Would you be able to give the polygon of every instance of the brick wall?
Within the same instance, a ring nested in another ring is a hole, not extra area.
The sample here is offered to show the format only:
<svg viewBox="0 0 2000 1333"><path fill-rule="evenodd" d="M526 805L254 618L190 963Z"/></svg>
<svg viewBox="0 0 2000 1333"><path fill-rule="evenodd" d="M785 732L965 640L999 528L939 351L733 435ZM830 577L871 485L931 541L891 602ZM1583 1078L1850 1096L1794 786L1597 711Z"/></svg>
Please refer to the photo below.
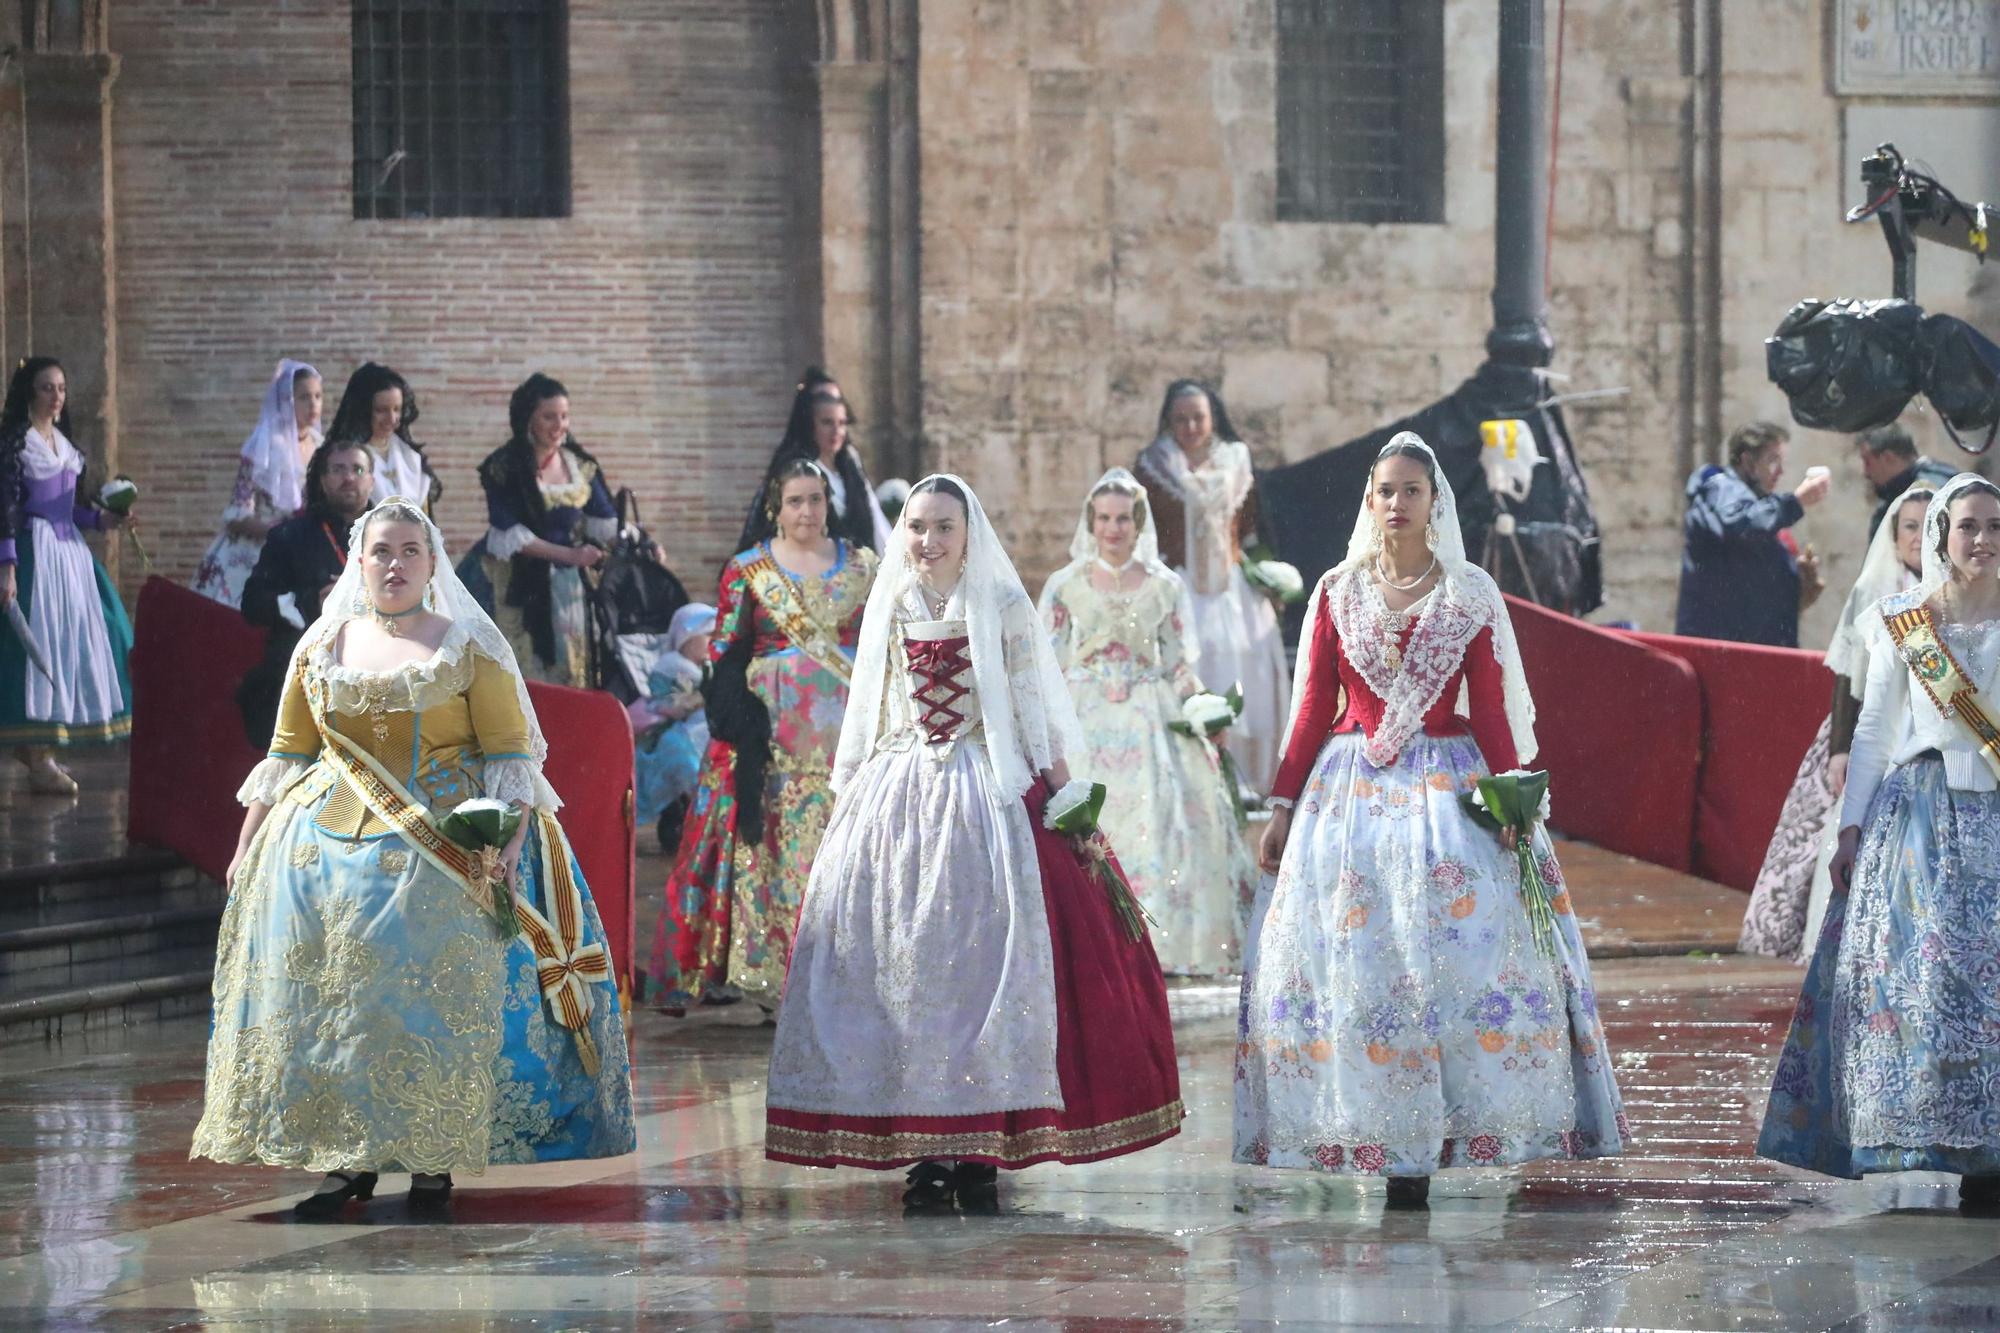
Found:
<svg viewBox="0 0 2000 1333"><path fill-rule="evenodd" d="M574 216L563 220L362 222L351 217L350 6L335 0L246 5L206 0L121 1L114 40L123 62L113 109L122 466L145 486L149 544L163 573L185 579L214 534L261 391L280 355L306 358L326 373L328 423L346 375L364 358L387 360L412 380L423 412L415 433L429 446L446 488L442 524L456 549L475 540L485 521L473 467L506 436L506 395L528 372L543 368L568 383L578 438L602 458L615 485L631 485L691 589L705 584L732 544L750 493L781 427L797 368L811 352L796 335L795 145L801 141L809 47L792 27L797 6L778 0L572 0L570 33Z"/></svg>

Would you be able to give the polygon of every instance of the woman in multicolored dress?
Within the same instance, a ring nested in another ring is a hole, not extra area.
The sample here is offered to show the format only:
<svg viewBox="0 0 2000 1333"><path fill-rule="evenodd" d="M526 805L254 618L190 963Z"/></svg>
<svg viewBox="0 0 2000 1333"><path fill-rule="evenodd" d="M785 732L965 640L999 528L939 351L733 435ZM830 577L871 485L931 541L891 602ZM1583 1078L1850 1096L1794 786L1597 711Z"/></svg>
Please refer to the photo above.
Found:
<svg viewBox="0 0 2000 1333"><path fill-rule="evenodd" d="M326 1172L318 1190L295 1207L300 1218L326 1220L373 1194L379 1172L411 1172L410 1211L435 1215L447 1209L454 1171L482 1172L487 1165L619 1156L635 1148L628 1055L606 940L585 881L554 814L561 803L542 774L548 750L510 647L453 572L438 531L412 503L390 499L355 525L346 568L293 656L271 749L238 793L246 807L217 954L204 1112L190 1156ZM511 842L480 855L450 840L439 823L474 797L513 805L523 816Z"/></svg>
<svg viewBox="0 0 2000 1333"><path fill-rule="evenodd" d="M243 588L271 529L303 508L306 466L321 440L319 428L324 389L317 371L305 362L283 359L264 395L257 424L242 446L239 467L230 502L223 512L223 528L197 568L193 590L232 607L240 606Z"/></svg>
<svg viewBox="0 0 2000 1333"><path fill-rule="evenodd" d="M29 790L39 795L74 796L79 785L55 757L57 750L118 740L130 733L132 694L127 659L132 646L132 626L108 574L92 553L82 531L116 529L130 520L96 504L81 453L71 442L64 370L54 358L30 357L12 375L0 413L0 612L18 601L26 638L0 622L0 739L28 769Z"/></svg>
<svg viewBox="0 0 2000 1333"><path fill-rule="evenodd" d="M532 679L589 688L589 637L583 571L599 565L617 528L617 512L596 458L579 446L571 432L567 388L547 374L535 373L515 389L509 404L510 439L479 464L490 524L484 539L483 569L493 589L494 616Z"/></svg>
<svg viewBox="0 0 2000 1333"><path fill-rule="evenodd" d="M1272 602L1251 585L1242 568L1244 546L1255 543L1258 521L1258 495L1250 451L1241 440L1219 395L1199 381L1185 379L1169 384L1159 415L1156 439L1140 453L1133 471L1148 489L1163 558L1188 583L1207 679L1219 689L1241 684L1244 710L1224 740L1246 782L1261 782L1275 767L1289 694L1282 634Z"/></svg>
<svg viewBox="0 0 2000 1333"><path fill-rule="evenodd" d="M1935 488L1927 484L1910 488L1895 501L1874 533L1855 584L1843 606L1824 660L1834 677L1830 714L1809 746L1785 802L1746 909L1738 949L1802 964L1810 958L1831 894L1830 868L1837 840L1836 813L1845 784L1853 736L1865 689L1867 657L1862 638L1879 599L1914 586L1920 577L1923 520Z"/></svg>
<svg viewBox="0 0 2000 1333"><path fill-rule="evenodd" d="M1926 510L1919 585L1881 600L1864 626L1866 682L1841 805L1831 898L1777 1068L1757 1150L1767 1157L1837 1177L1912 1170L1958 1174L1960 1208L1970 1212L2000 1211L2000 858L2000 732L2000 509L2000 487L1963 473L1941 487Z"/></svg>
<svg viewBox="0 0 2000 1333"><path fill-rule="evenodd" d="M649 983L650 999L671 1013L701 1001L715 1003L748 997L769 1012L777 1009L801 898L832 804L829 780L848 693L860 621L879 561L871 550L828 535L831 484L817 461L795 460L777 470L765 506L778 535L731 558L722 572L706 711L712 739L694 805L687 816L654 946Z"/></svg>
<svg viewBox="0 0 2000 1333"><path fill-rule="evenodd" d="M1404 431L1378 455L1346 559L1320 580L1307 611L1291 720L1259 860L1278 877L1255 916L1244 981L1236 1071L1235 1161L1388 1178L1391 1205L1422 1206L1435 1170L1617 1154L1628 1136L1583 946L1552 848L1538 828L1534 850L1553 898L1554 936L1544 953L1524 905L1513 834L1486 832L1460 803L1480 777L1512 770L1535 755L1534 711L1505 604L1489 575L1467 560L1451 490L1430 448ZM1463 687L1470 717L1453 714Z"/></svg>
<svg viewBox="0 0 2000 1333"><path fill-rule="evenodd" d="M1239 973L1243 932L1259 876L1240 828L1236 799L1212 741L1172 731L1184 700L1203 691L1193 617L1183 582L1160 561L1145 488L1124 468L1112 468L1091 488L1071 546L1071 563L1049 578L1039 604L1075 702L1087 747L1087 771L1110 778L1101 823L1137 896L1155 921L1152 942L1168 975L1210 976Z"/></svg>
<svg viewBox="0 0 2000 1333"><path fill-rule="evenodd" d="M1105 887L1088 877L1076 844L1047 826L1048 807L1075 798L1067 763L1084 748L1072 704L1035 609L969 485L940 474L913 487L866 610L834 776L840 799L811 873L772 1051L767 1099L766 1156L799 1165L887 1170L911 1165L904 1202L918 1208L997 1207L997 1172L1045 1161L1086 1162L1137 1151L1178 1133L1183 1113L1164 983L1144 930L1128 930Z"/></svg>

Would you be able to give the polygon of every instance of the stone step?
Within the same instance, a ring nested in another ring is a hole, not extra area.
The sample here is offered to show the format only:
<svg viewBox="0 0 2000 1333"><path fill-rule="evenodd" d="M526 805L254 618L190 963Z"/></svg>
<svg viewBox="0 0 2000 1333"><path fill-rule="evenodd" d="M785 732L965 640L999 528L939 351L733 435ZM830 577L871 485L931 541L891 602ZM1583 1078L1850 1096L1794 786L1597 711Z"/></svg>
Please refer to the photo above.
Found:
<svg viewBox="0 0 2000 1333"><path fill-rule="evenodd" d="M199 1012L207 1006L217 932L226 898L224 889L170 854L138 850L123 855L14 867L0 872L0 1042L69 1039L95 1029Z"/></svg>
<svg viewBox="0 0 2000 1333"><path fill-rule="evenodd" d="M48 926L87 922L154 911L220 907L227 895L221 887L169 853L138 851L128 854L88 860L9 868L0 872L0 933Z"/></svg>

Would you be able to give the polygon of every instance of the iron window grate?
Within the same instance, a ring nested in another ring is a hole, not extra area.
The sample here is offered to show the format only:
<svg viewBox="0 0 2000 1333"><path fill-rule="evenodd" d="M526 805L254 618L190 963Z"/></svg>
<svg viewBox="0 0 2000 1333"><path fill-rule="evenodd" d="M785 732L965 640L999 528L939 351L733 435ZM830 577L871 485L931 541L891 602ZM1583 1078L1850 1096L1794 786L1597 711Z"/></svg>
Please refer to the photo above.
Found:
<svg viewBox="0 0 2000 1333"><path fill-rule="evenodd" d="M566 6L561 0L353 0L354 216L365 220L455 217L558 217L569 213Z"/></svg>
<svg viewBox="0 0 2000 1333"><path fill-rule="evenodd" d="M1443 0L1276 0L1278 160L1276 209L1278 220L1374 223L1439 223L1443 221Z"/></svg>

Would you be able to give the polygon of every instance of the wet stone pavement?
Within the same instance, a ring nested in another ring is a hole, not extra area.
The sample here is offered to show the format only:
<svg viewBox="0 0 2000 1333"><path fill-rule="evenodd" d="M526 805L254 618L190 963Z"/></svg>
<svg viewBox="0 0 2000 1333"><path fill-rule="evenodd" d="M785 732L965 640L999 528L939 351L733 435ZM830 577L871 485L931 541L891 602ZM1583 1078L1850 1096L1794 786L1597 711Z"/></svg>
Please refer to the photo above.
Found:
<svg viewBox="0 0 2000 1333"><path fill-rule="evenodd" d="M1083 1168L1040 1167L1005 1177L998 1216L904 1217L898 1175L791 1168L764 1162L759 1145L767 1030L734 1008L679 1021L644 1012L635 1023L642 1149L616 1161L493 1170L460 1180L451 1224L409 1223L398 1177L343 1225L293 1225L284 1210L311 1182L302 1173L188 1163L185 1149L198 1109L205 1025L185 1020L0 1054L0 1329L882 1329L1137 1330L1356 1327L1450 1328L1883 1329L2000 1327L2000 1223L1960 1218L1951 1178L1915 1175L1846 1182L1818 1179L1754 1158L1749 1147L1798 973L1785 965L1738 958L1633 957L1601 961L1596 971L1638 1148L1623 1160L1439 1176L1428 1211L1384 1213L1381 1185L1235 1166L1228 1161L1231 1023L1197 1018L1180 1029L1190 1117L1180 1138L1136 1156Z"/></svg>

